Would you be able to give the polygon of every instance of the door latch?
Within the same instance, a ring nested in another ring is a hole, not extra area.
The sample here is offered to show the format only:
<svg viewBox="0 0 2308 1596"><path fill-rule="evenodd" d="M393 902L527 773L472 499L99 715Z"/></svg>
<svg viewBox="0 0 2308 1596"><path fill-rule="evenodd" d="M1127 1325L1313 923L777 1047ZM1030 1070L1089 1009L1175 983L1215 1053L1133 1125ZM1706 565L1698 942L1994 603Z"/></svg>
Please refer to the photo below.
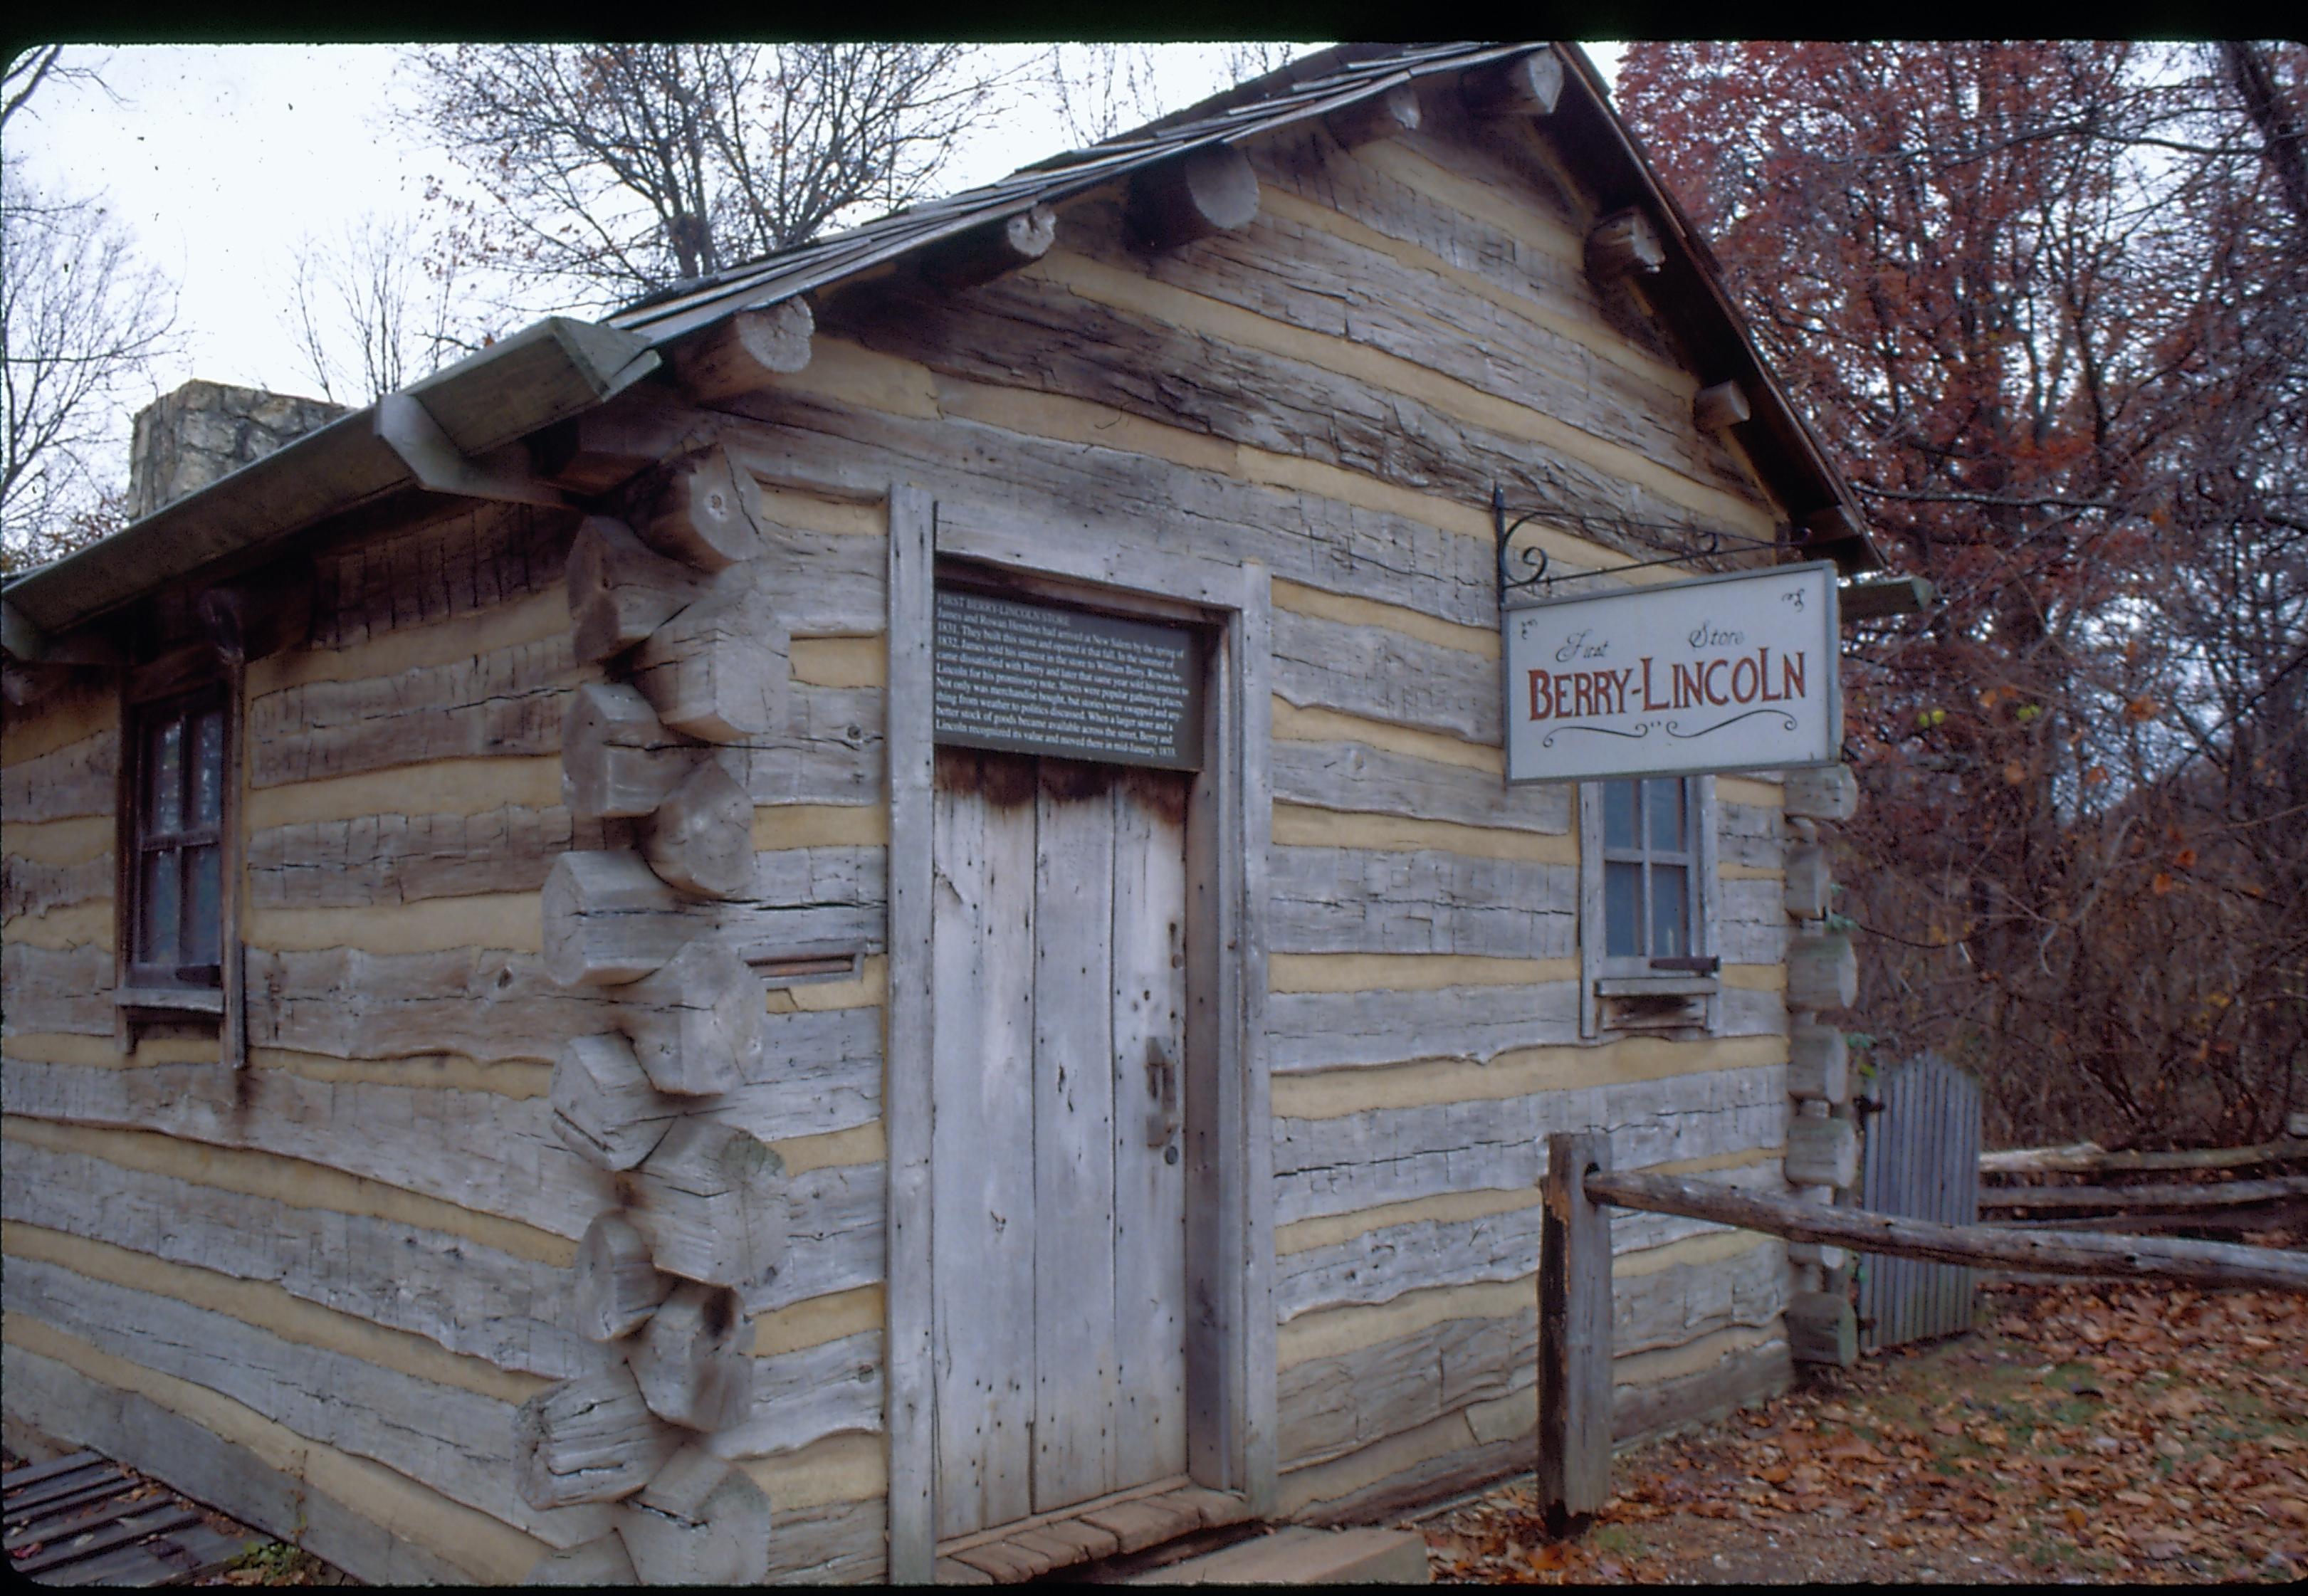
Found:
<svg viewBox="0 0 2308 1596"><path fill-rule="evenodd" d="M1146 1144L1150 1148L1167 1148L1178 1132L1180 1122L1177 1065L1163 1037L1149 1037L1146 1063L1149 1093L1158 1106L1149 1112L1146 1122Z"/></svg>

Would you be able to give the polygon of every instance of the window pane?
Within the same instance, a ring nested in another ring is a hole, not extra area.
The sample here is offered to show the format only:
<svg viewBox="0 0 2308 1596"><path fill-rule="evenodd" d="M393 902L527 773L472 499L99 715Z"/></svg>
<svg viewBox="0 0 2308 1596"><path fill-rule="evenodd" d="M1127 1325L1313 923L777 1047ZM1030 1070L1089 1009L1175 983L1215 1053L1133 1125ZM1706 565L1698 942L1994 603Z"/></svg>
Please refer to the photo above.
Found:
<svg viewBox="0 0 2308 1596"><path fill-rule="evenodd" d="M187 850L181 964L206 964L218 962L220 920L219 849L211 845Z"/></svg>
<svg viewBox="0 0 2308 1596"><path fill-rule="evenodd" d="M172 718L154 727L150 746L149 825L155 833L174 834L181 829L183 776L183 720Z"/></svg>
<svg viewBox="0 0 2308 1596"><path fill-rule="evenodd" d="M1644 807L1648 826L1648 844L1650 850L1680 852L1684 849L1684 790L1681 778L1650 778L1644 782Z"/></svg>
<svg viewBox="0 0 2308 1596"><path fill-rule="evenodd" d="M1681 957L1690 953L1688 931L1688 897L1685 868L1679 866L1655 865L1651 871L1651 957Z"/></svg>
<svg viewBox="0 0 2308 1596"><path fill-rule="evenodd" d="M192 761L193 824L213 825L220 820L223 756L223 719L221 710L211 710L198 719Z"/></svg>
<svg viewBox="0 0 2308 1596"><path fill-rule="evenodd" d="M1642 867L1635 863L1608 862L1605 867L1606 950L1609 956L1639 956L1642 953L1641 890Z"/></svg>
<svg viewBox="0 0 2308 1596"><path fill-rule="evenodd" d="M1606 847L1632 849L1639 846L1635 813L1637 783L1632 781L1610 781L1603 783L1604 839Z"/></svg>
<svg viewBox="0 0 2308 1596"><path fill-rule="evenodd" d="M177 929L179 922L179 853L174 850L156 850L143 854L142 893L142 924L136 962L173 965L178 962Z"/></svg>

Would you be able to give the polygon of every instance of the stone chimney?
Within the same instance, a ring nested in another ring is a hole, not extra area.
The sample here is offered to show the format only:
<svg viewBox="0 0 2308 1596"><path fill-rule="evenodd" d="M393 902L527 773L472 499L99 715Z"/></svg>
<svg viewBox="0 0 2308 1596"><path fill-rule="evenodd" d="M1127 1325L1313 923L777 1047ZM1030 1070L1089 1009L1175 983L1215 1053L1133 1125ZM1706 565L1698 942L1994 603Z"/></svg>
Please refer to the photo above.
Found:
<svg viewBox="0 0 2308 1596"><path fill-rule="evenodd" d="M127 513L131 522L141 519L347 413L347 407L315 399L287 395L194 379L153 402L133 418Z"/></svg>

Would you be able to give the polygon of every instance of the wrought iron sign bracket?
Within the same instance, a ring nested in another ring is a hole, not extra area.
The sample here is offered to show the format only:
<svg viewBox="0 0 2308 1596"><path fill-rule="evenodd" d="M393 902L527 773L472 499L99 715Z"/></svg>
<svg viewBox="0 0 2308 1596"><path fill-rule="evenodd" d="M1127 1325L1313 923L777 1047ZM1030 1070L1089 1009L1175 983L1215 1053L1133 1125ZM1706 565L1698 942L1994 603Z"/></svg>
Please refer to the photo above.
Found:
<svg viewBox="0 0 2308 1596"><path fill-rule="evenodd" d="M1510 594L1550 590L1556 582L1688 563L1718 556L1727 550L1777 549L1786 546L1783 541L1760 539L1715 530L1654 525L1539 509L1527 512L1510 522L1503 487L1494 483L1491 505L1495 535L1502 609ZM1573 522L1582 531L1595 528L1672 531L1697 537L1696 547L1675 553L1598 570L1548 574L1549 556L1542 546L1511 549L1511 539L1526 524L1546 519ZM1513 574L1516 563L1525 569L1522 576Z"/></svg>

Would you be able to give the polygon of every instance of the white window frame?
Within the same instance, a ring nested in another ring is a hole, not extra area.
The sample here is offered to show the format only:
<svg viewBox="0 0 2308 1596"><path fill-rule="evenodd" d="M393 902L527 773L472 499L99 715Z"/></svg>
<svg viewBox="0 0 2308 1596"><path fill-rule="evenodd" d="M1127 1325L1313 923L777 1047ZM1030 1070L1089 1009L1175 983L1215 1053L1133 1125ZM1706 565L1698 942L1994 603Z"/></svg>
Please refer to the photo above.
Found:
<svg viewBox="0 0 2308 1596"><path fill-rule="evenodd" d="M1699 1029L1712 1034L1719 1024L1720 974L1653 971L1647 955L1613 957L1606 952L1603 782L1579 783L1580 1005L1580 1033L1587 1040L1616 1033ZM1691 953L1698 957L1720 956L1718 812L1713 776L1684 777L1685 843L1691 871ZM1635 1020L1632 1010L1648 1011L1649 1020Z"/></svg>

